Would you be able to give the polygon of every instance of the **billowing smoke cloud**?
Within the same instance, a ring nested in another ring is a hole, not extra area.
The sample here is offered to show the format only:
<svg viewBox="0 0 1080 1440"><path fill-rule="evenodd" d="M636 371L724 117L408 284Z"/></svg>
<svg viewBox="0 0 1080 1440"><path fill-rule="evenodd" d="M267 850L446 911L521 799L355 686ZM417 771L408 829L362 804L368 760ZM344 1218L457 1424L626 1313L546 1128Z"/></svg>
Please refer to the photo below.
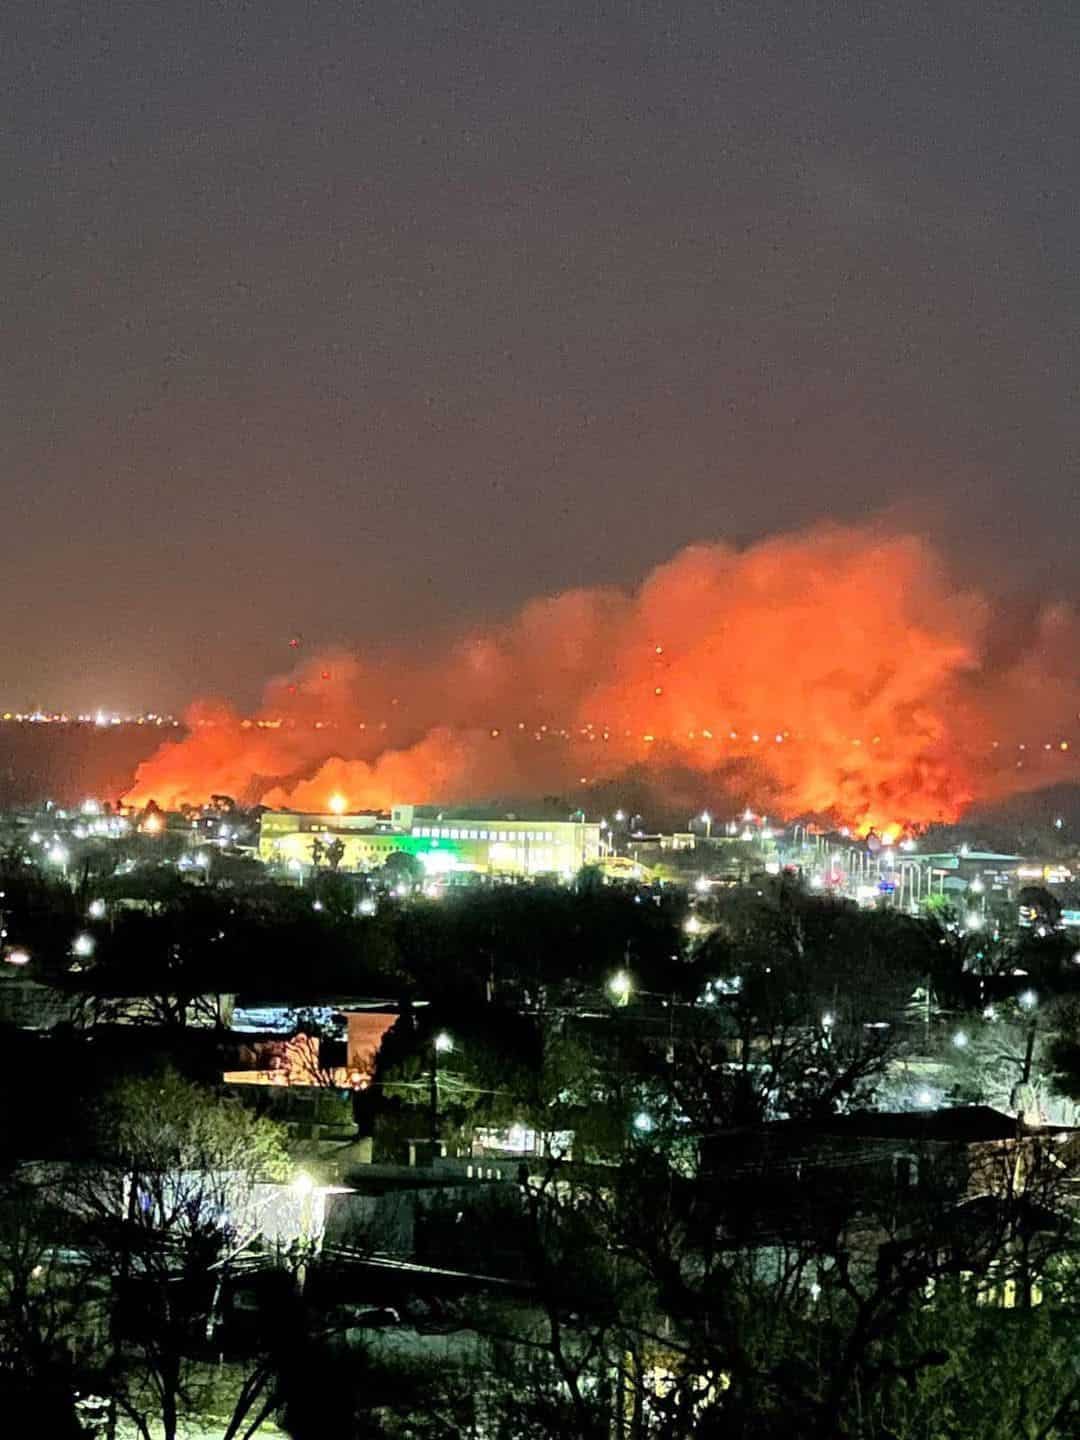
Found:
<svg viewBox="0 0 1080 1440"><path fill-rule="evenodd" d="M323 810L336 795L351 808L561 794L584 804L625 775L698 804L752 796L778 814L827 814L853 825L916 825L957 816L969 802L1074 777L1073 742L1080 700L1075 661L1080 628L1071 609L1055 605L1018 623L981 593L957 588L931 544L918 537L861 526L821 528L739 549L723 544L694 545L652 572L636 590L580 589L532 602L508 623L464 633L436 654L323 654L269 685L259 714L245 720L221 702L202 702L189 712L189 738L163 748L139 769L130 800L174 806L222 793L275 805Z"/></svg>

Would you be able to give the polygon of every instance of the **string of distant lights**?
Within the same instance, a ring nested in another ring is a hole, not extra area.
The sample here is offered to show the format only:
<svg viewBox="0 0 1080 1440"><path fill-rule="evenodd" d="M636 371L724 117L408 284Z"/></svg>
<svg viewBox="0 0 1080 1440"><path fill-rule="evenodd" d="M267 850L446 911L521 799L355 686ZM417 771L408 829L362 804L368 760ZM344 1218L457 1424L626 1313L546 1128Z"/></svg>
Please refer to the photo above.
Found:
<svg viewBox="0 0 1080 1440"><path fill-rule="evenodd" d="M452 727L464 732L486 734L491 741L527 736L535 743L576 740L604 744L631 742L647 746L695 743L739 746L743 754L753 753L751 747L819 745L818 737L794 735L786 729L769 732L767 727L746 732L720 726L662 731L657 728L646 730L589 723L572 728L544 722L532 728L525 720L503 725L480 725ZM182 721L170 715L119 716L50 714L6 712L0 716L0 724L57 726L184 728L194 731L217 728L226 722L208 719ZM354 730L362 734L387 735L391 724L386 720L345 723L326 719L302 720L289 716L264 716L239 720L240 730L293 731L309 727L316 731ZM1010 751L1017 756L1013 768L1020 769L1047 756L1072 756L1080 747L1064 737L1045 741L990 742L988 747L962 746L966 753L1000 755L1003 762ZM883 753L889 753L891 743L884 736L850 737L846 743L854 749L884 746ZM953 742L937 741L932 737L918 737L927 753L957 748ZM901 738L911 738L908 731Z"/></svg>
<svg viewBox="0 0 1080 1440"><path fill-rule="evenodd" d="M817 737L792 734L788 729L772 731L767 727L750 731L707 727L662 731L656 728L641 732L635 728L587 723L572 728L543 722L533 728L525 720L504 725L457 725L449 728L475 734L485 731L490 740L527 735L536 743L552 740L583 739L590 743L628 740L645 744L694 742L739 743L762 747L820 743ZM352 730L384 733L391 727L387 720L347 722L321 719L302 721L289 715L241 719L239 728L269 730L311 728L315 730ZM1023 741L1004 747L1025 754L1053 753L1070 754L1074 743L1064 738L1039 742ZM879 746L889 747L889 738L876 734L869 737L849 737L846 742L829 740L829 744L844 743L856 748ZM955 748L953 741L937 741L933 737L917 736L930 751L939 745L945 749ZM215 728L223 722L213 720L195 720L191 728ZM1001 740L989 742L989 751L1000 752L1003 748ZM912 732L904 731L900 739L911 738Z"/></svg>

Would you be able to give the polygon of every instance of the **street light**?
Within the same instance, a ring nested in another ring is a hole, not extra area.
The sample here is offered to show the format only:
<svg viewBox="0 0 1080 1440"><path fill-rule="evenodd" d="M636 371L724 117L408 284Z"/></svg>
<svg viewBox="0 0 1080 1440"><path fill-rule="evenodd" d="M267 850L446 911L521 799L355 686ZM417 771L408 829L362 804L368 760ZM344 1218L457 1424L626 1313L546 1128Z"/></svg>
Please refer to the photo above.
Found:
<svg viewBox="0 0 1080 1440"><path fill-rule="evenodd" d="M439 1144L438 1115L438 1065L439 1055L453 1051L453 1042L451 1037L446 1031L441 1031L432 1038L432 1059L430 1077L430 1130L432 1150L432 1160L435 1159Z"/></svg>
<svg viewBox="0 0 1080 1440"><path fill-rule="evenodd" d="M88 908L88 918L95 920L99 920L104 918L106 913L106 905L104 899L95 899L90 904Z"/></svg>
<svg viewBox="0 0 1080 1440"><path fill-rule="evenodd" d="M625 971L618 971L608 982L608 988L618 1006L627 1004L633 988L633 984L630 975Z"/></svg>

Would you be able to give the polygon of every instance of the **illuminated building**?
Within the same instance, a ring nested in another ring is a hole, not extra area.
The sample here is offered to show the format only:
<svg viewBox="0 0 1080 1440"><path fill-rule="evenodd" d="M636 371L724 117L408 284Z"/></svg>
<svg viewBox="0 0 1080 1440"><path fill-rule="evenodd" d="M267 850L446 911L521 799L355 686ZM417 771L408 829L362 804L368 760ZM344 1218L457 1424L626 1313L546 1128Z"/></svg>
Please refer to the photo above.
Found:
<svg viewBox="0 0 1080 1440"><path fill-rule="evenodd" d="M402 852L417 857L431 877L459 873L520 876L547 874L570 875L601 858L600 824L577 820L525 819L475 815L426 807L396 806L388 818L373 814L320 814L279 811L264 812L260 824L259 855L264 862L306 866L312 865L316 841L325 846L339 840L344 848L337 868L343 871L365 871L379 868L393 852Z"/></svg>

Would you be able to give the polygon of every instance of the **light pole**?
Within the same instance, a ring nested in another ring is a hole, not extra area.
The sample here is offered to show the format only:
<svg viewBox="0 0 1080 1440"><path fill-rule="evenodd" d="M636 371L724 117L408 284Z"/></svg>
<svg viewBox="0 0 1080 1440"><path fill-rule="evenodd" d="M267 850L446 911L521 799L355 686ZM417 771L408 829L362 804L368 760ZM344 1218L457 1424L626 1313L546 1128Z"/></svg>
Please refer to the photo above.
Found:
<svg viewBox="0 0 1080 1440"><path fill-rule="evenodd" d="M445 1032L440 1032L433 1037L430 1088L430 1124L432 1148L432 1160L435 1158L439 1143L438 1114L438 1062L440 1054L453 1051L453 1039Z"/></svg>

